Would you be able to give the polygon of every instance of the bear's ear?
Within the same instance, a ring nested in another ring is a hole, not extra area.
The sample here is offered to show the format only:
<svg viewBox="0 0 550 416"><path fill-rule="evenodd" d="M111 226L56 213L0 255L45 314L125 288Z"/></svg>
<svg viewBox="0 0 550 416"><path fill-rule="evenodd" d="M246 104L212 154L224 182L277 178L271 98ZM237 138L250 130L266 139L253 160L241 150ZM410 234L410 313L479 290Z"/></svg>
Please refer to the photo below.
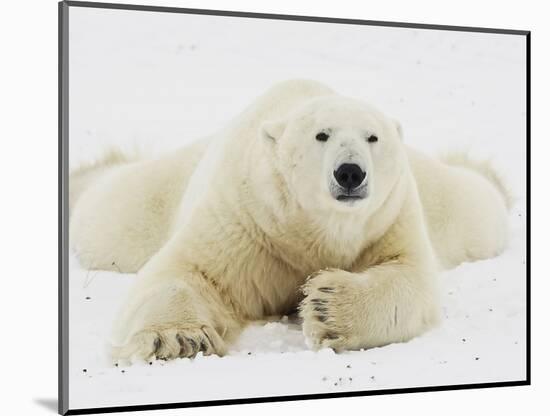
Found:
<svg viewBox="0 0 550 416"><path fill-rule="evenodd" d="M286 126L286 122L280 120L278 121L267 121L262 124L260 128L260 133L262 137L267 139L271 141L277 141L282 135Z"/></svg>
<svg viewBox="0 0 550 416"><path fill-rule="evenodd" d="M401 140L402 142L403 140L403 131L402 126L400 122L394 119L394 123L399 137Z"/></svg>

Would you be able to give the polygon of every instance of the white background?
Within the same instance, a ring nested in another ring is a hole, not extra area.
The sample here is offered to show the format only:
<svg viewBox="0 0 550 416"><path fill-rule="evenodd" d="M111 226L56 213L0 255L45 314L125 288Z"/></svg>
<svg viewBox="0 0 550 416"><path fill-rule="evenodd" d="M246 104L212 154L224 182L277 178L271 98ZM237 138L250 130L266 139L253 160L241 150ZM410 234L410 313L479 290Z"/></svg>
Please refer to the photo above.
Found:
<svg viewBox="0 0 550 416"><path fill-rule="evenodd" d="M0 26L2 43L1 90L3 115L1 124L4 142L0 177L3 192L2 229L5 266L3 295L0 303L3 333L1 337L3 396L12 414L50 414L57 391L57 65L57 4L43 0L4 4ZM548 230L548 222L540 213L548 212L548 198L544 197L547 138L543 121L548 107L542 100L548 92L548 30L542 8L537 10L534 2L524 1L509 7L502 2L463 1L454 5L442 2L385 2L379 5L341 1L323 5L311 2L267 1L257 4L251 1L141 2L150 4L277 13L359 18L364 19L527 29L533 30L533 89L532 134L533 156L533 243L533 386L501 389L390 396L194 409L185 410L185 414L238 414L315 412L325 414L358 411L372 413L422 412L426 414L457 414L490 412L505 415L525 412L536 413L536 402L541 401L549 387L547 379L549 345L546 329L548 281L540 260L544 258L542 233ZM182 409L149 414L182 414Z"/></svg>

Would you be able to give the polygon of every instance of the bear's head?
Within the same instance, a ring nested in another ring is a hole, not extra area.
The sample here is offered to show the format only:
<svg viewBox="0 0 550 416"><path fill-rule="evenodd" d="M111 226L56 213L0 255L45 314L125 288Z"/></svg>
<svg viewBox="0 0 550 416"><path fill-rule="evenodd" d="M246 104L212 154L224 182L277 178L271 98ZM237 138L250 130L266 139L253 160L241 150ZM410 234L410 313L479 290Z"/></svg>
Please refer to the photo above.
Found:
<svg viewBox="0 0 550 416"><path fill-rule="evenodd" d="M263 122L260 133L275 154L275 167L286 182L287 190L302 208L309 210L328 211L375 210L382 205L400 178L406 165L406 154L401 138L401 129L398 123L371 107L359 101L339 96L326 96L309 100L284 119Z"/></svg>

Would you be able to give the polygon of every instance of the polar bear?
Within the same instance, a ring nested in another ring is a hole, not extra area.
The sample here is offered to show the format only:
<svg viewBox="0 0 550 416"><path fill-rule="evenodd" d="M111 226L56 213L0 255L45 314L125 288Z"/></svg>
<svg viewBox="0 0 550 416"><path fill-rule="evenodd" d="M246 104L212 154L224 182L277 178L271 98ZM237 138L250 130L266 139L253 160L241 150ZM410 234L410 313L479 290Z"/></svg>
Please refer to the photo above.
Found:
<svg viewBox="0 0 550 416"><path fill-rule="evenodd" d="M273 86L222 131L182 149L155 160L132 159L115 152L98 163L77 169L70 177L70 243L84 267L139 273L137 281L114 325L112 343L114 360L191 357L199 353L221 355L248 322L298 311L303 321L303 332L311 348L360 349L409 340L439 323L437 274L440 269L497 255L506 247L508 193L490 166L456 155L445 160L428 157L403 144L400 124L367 104L340 95L321 83L305 80L291 80Z"/></svg>

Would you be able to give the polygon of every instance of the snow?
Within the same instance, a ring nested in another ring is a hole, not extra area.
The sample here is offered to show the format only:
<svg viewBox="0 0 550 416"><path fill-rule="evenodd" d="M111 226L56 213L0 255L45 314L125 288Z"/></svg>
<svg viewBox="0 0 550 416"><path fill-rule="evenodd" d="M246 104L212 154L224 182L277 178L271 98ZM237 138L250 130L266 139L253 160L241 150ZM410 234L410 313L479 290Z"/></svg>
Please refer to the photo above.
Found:
<svg viewBox="0 0 550 416"><path fill-rule="evenodd" d="M330 350L309 351L295 318L249 326L225 357L209 356L115 367L110 363L106 346L112 321L135 275L83 270L71 253L69 261L69 403L71 409L97 407L229 399L521 380L526 377L526 251L525 40L519 36L360 26L78 8L70 6L70 166L92 159L113 143L125 149L139 148L151 154L173 149L221 128L272 83L289 78L310 78L322 81L344 94L364 99L402 122L406 143L432 154L451 149L469 149L474 157L491 157L517 198L510 215L510 245L498 258L462 265L441 275L443 325L411 341L370 350L336 353Z"/></svg>

